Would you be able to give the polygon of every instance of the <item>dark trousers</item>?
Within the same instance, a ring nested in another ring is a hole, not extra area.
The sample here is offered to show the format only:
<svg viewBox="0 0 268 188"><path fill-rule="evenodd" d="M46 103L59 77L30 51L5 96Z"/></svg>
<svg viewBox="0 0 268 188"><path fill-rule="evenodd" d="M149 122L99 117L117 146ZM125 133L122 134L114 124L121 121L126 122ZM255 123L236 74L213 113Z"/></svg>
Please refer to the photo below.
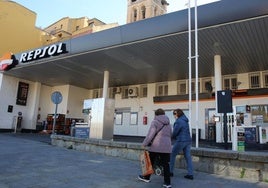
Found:
<svg viewBox="0 0 268 188"><path fill-rule="evenodd" d="M160 160L159 161L161 166L163 166L164 172L164 183L166 184L170 184L170 169L169 165L170 159L170 154L168 153L163 153L149 152L150 159L153 167L155 163L158 159L159 158ZM144 177L147 179L150 179L150 175Z"/></svg>

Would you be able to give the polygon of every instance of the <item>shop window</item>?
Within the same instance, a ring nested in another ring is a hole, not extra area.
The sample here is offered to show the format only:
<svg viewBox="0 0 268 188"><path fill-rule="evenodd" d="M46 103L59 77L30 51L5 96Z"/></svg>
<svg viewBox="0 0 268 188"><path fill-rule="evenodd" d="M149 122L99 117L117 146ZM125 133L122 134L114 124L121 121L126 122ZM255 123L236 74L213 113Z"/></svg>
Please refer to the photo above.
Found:
<svg viewBox="0 0 268 188"><path fill-rule="evenodd" d="M235 76L226 76L228 77L224 77L223 80L223 89L226 90L236 90L237 88L237 77Z"/></svg>
<svg viewBox="0 0 268 188"><path fill-rule="evenodd" d="M166 83L159 83L161 84L157 84L156 89L156 96L167 96L168 94L168 84Z"/></svg>
<svg viewBox="0 0 268 188"><path fill-rule="evenodd" d="M140 97L142 98L146 98L148 94L148 89L147 85L141 85L140 88Z"/></svg>
<svg viewBox="0 0 268 188"><path fill-rule="evenodd" d="M186 80L182 81L179 81L178 84L177 92L179 95L183 95L187 93L186 90Z"/></svg>
<svg viewBox="0 0 268 188"><path fill-rule="evenodd" d="M260 88L260 73L250 73L249 76L249 85L250 89Z"/></svg>

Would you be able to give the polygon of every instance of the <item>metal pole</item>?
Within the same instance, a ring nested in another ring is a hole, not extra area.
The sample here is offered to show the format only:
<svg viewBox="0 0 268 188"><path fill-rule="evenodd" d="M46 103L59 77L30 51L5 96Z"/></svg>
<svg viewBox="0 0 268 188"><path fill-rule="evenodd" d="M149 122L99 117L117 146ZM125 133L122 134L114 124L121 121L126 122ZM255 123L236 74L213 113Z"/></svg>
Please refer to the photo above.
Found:
<svg viewBox="0 0 268 188"><path fill-rule="evenodd" d="M13 119L14 125L15 123L14 129L14 133L18 132L17 131L17 116L14 116Z"/></svg>
<svg viewBox="0 0 268 188"><path fill-rule="evenodd" d="M188 88L189 100L189 122L190 134L192 135L191 121L192 117L192 100L191 83L192 76L191 63L191 58L192 60L191 53L191 5L190 0L188 0L188 57L189 73Z"/></svg>
<svg viewBox="0 0 268 188"><path fill-rule="evenodd" d="M57 110L58 104L56 104L55 112L53 122L53 130L52 132L54 135L55 131L56 120L57 116L56 118L57 114Z"/></svg>
<svg viewBox="0 0 268 188"><path fill-rule="evenodd" d="M196 76L195 83L196 102L196 148L200 147L199 146L199 134L198 130L199 126L198 127L199 111L199 99L198 82L198 36L197 19L197 0L195 0L195 72Z"/></svg>

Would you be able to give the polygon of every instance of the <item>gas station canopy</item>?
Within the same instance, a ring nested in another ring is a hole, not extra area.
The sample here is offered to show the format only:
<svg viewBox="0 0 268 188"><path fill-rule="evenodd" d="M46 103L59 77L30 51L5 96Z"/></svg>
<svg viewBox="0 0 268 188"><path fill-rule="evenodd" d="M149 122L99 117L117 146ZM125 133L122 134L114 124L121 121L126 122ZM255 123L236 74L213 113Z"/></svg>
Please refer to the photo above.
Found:
<svg viewBox="0 0 268 188"><path fill-rule="evenodd" d="M88 89L101 88L103 83L103 75L105 70L110 71L109 86L114 87L184 79L188 79L188 10L183 10L124 25L114 28L82 36L61 42L66 45L67 53L25 63L21 63L11 70L3 72L4 74L24 79L38 82L50 86L64 85L68 84ZM222 60L222 75L234 74L268 70L268 54L267 50L268 42L268 0L223 0L198 7L199 73L199 77L209 77L214 76L214 55L221 55ZM192 27L194 34L194 12L192 8ZM19 61L21 54L14 54ZM192 77L195 77L194 72L194 61L193 63L193 73ZM194 35L193 33L192 41L194 47ZM195 53L193 48L191 53Z"/></svg>

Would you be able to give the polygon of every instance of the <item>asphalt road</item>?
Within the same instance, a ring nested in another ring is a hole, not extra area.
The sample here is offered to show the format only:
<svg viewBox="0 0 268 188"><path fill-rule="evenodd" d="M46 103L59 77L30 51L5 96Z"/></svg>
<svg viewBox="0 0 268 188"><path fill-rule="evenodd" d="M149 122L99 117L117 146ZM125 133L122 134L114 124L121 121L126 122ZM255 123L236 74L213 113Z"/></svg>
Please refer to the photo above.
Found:
<svg viewBox="0 0 268 188"><path fill-rule="evenodd" d="M89 188L93 187L104 188L153 188L162 187L163 177L159 176L153 175L150 183L145 183L138 180L137 177L140 172L140 166L139 161L134 161L87 152L80 151L57 147L50 144L50 135L11 133L0 133L0 188ZM247 188L268 188L268 183L262 182L254 182L243 179L237 179L199 172L195 172L195 180L184 179L185 170L181 169L176 169L172 181L172 188L232 188L236 187Z"/></svg>

